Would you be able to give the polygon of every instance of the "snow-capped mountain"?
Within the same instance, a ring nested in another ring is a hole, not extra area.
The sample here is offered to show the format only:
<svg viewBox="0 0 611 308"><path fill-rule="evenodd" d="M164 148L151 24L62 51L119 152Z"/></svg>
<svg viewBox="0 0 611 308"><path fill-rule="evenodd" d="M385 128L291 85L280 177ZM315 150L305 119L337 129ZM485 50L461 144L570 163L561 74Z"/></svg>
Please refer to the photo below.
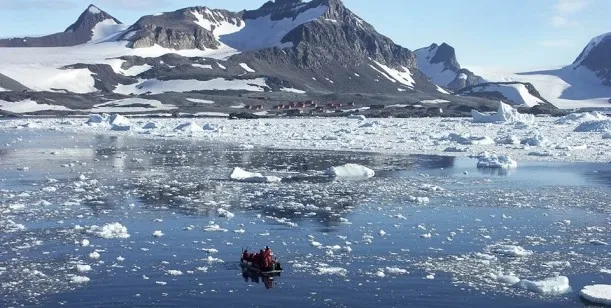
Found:
<svg viewBox="0 0 611 308"><path fill-rule="evenodd" d="M224 101L248 101L244 93L257 93L258 100L305 100L322 97L331 101L344 97L373 104L385 100L397 105L440 99L444 101L443 110L452 110L451 104L497 104L485 99L470 99L450 95L433 80L448 88L457 88L482 81L468 71L460 68L452 48L444 44L438 47L428 63L443 64L454 76L445 83L429 78L418 69L418 60L412 51L396 44L350 10L339 0L276 0L267 2L257 9L234 12L204 7L191 7L142 17L128 27L93 5L89 6L76 22L64 32L43 37L0 41L0 47L47 47L40 48L0 48L0 74L34 92L88 95L88 99L103 97L121 98L135 96L143 97L164 95L180 105L187 103L186 95L208 95ZM32 94L19 94L10 99L32 98Z"/></svg>
<svg viewBox="0 0 611 308"><path fill-rule="evenodd" d="M419 69L435 83L442 86L453 90L457 90L469 86L486 82L482 77L476 75L467 69L461 67L456 56L455 49L451 46L445 43L438 45L434 43L427 47L421 48L414 51L417 61Z"/></svg>
<svg viewBox="0 0 611 308"><path fill-rule="evenodd" d="M572 65L576 70L577 68L584 67L594 72L598 78L600 78L602 83L611 87L611 33L607 33L598 36L592 39L577 58Z"/></svg>
<svg viewBox="0 0 611 308"><path fill-rule="evenodd" d="M2 39L0 41L0 47L50 47L73 46L106 38L111 35L125 28L120 21L91 4L79 17L76 22L71 25L63 32L40 37L33 37Z"/></svg>

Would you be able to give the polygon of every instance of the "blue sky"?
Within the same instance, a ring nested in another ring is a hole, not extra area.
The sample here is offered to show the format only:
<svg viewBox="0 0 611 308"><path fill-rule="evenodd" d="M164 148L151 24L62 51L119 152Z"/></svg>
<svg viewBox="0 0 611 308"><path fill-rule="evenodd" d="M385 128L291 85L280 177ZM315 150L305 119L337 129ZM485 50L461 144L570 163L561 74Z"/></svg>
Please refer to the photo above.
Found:
<svg viewBox="0 0 611 308"><path fill-rule="evenodd" d="M391 0L377 1L374 6L372 0L343 0L346 6L374 26L381 33L389 37L399 44L412 50L435 43L447 42L456 48L459 62L466 67L506 68L514 70L570 64L578 55L592 37L611 31L611 0L469 0L464 1L448 0ZM54 33L64 31L91 2L125 23L133 23L142 15L199 5L232 10L254 9L263 4L264 0L49 0L0 0L0 37Z"/></svg>

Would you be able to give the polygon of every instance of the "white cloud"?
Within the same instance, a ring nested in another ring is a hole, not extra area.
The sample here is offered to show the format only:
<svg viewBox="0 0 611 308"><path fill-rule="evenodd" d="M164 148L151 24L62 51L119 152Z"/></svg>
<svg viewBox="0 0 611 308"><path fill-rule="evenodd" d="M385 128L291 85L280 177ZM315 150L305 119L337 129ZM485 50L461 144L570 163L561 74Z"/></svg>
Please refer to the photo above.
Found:
<svg viewBox="0 0 611 308"><path fill-rule="evenodd" d="M589 0L558 0L553 9L553 15L550 20L550 24L554 27L559 28L566 28L575 27L579 25L579 23L571 18L576 14L587 8L589 4Z"/></svg>

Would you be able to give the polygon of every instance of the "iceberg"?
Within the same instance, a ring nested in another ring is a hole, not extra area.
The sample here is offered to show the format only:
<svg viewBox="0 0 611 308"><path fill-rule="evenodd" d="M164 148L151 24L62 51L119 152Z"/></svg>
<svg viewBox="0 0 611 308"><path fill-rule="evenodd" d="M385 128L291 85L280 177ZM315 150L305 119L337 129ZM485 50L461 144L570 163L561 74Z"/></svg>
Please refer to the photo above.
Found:
<svg viewBox="0 0 611 308"><path fill-rule="evenodd" d="M528 114L521 114L515 109L509 105L502 102L501 101L497 112L489 115L481 113L476 110L472 110L472 123L486 123L509 122L533 122L535 119L534 115Z"/></svg>

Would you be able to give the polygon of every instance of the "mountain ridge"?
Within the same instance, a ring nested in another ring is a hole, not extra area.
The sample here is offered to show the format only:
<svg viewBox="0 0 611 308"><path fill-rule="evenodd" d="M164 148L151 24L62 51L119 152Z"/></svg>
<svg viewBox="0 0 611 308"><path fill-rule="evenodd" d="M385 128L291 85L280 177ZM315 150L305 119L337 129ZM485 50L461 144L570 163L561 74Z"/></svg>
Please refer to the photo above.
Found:
<svg viewBox="0 0 611 308"><path fill-rule="evenodd" d="M102 28L123 25L120 21L91 3L80 15L74 23L67 27L65 31L38 37L18 37L6 39L0 39L0 47L65 47L74 46L86 43L96 39L96 27L103 26L98 31L105 32L108 31Z"/></svg>

